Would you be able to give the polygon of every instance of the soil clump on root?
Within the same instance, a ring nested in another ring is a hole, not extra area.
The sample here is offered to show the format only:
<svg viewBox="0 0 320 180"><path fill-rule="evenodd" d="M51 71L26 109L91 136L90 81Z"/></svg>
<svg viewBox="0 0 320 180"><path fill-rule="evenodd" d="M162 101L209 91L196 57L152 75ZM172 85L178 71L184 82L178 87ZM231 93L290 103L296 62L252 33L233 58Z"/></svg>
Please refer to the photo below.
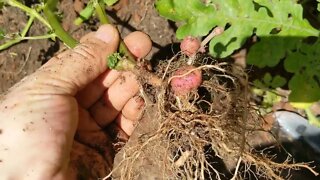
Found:
<svg viewBox="0 0 320 180"><path fill-rule="evenodd" d="M162 86L157 88L146 86L141 91L146 101L146 110L142 119L127 143L118 153L115 158L113 171L105 179L111 177L115 179L213 179L244 179L250 175L258 179L262 178L269 179L283 179L282 170L306 168L313 171L307 164L297 164L287 157L282 163L273 162L274 154L269 154L264 150L258 150L249 139L261 132L272 138L272 134L263 129L264 120L258 113L257 109L250 102L250 95L246 75L242 70L226 63L220 63L210 58L197 55L192 64L202 71L202 84L197 90L189 93L185 96L175 96L171 89L170 85L174 72L186 63L188 59L182 55L177 55L171 59L159 62L155 73L164 81Z"/></svg>

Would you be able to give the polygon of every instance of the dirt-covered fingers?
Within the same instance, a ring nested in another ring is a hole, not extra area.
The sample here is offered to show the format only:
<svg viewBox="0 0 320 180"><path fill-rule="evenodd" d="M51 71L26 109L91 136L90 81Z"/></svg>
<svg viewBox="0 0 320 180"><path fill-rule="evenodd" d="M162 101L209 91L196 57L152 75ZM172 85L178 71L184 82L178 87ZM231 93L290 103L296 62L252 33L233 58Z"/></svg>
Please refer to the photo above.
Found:
<svg viewBox="0 0 320 180"><path fill-rule="evenodd" d="M136 97L131 98L126 104L122 110L121 114L128 119L135 122L136 121L140 119L142 115L144 108L144 100L143 98L139 96L134 96Z"/></svg>
<svg viewBox="0 0 320 180"><path fill-rule="evenodd" d="M77 92L85 87L107 69L105 57L116 51L119 43L119 35L117 29L110 25L102 25L97 32L89 34L90 38L85 38L85 40L81 40L81 43L74 48L64 52L51 59L25 81L24 85L34 87L40 94L70 95L74 96ZM36 78L36 82L32 80Z"/></svg>
<svg viewBox="0 0 320 180"><path fill-rule="evenodd" d="M78 124L77 133L82 132L93 132L102 130L102 129L93 119L88 111L80 106L78 107L79 117L79 122L82 122Z"/></svg>
<svg viewBox="0 0 320 180"><path fill-rule="evenodd" d="M129 100L136 95L139 90L139 85L136 79L136 76L130 72L123 72L123 73L110 87L104 94L101 101L96 102L90 109L90 112L93 118L100 126L101 127L105 127L113 121L118 115L124 107Z"/></svg>
<svg viewBox="0 0 320 180"><path fill-rule="evenodd" d="M104 73L91 83L89 84L77 94L77 98L79 102L80 105L85 108L91 107L96 101L100 98L104 91L106 91L115 80L119 77L121 73L117 71L108 69L107 72ZM138 58L142 58L146 56L150 51L152 46L152 43L149 37L149 36L144 33L137 31L132 33L131 33L127 36L124 39L124 43L125 42L128 48L132 53L132 54ZM85 41L91 38L92 34L92 33L83 37L82 40Z"/></svg>
<svg viewBox="0 0 320 180"><path fill-rule="evenodd" d="M96 79L87 86L82 90L78 92L76 96L79 104L80 104L80 106L84 108L88 108L94 104L97 100L98 98L102 96L106 89L110 87L118 78L121 74L121 72L120 71L112 70L107 70L107 71L103 73Z"/></svg>
<svg viewBox="0 0 320 180"><path fill-rule="evenodd" d="M134 96L136 97L131 98L126 104L119 115L117 117L115 121L115 122L120 129L126 134L130 137L132 133L135 128L136 124L141 117L144 109L144 99L138 96Z"/></svg>
<svg viewBox="0 0 320 180"><path fill-rule="evenodd" d="M144 58L150 51L152 47L152 43L149 36L148 35L144 33L139 31L136 31L129 34L129 35L124 38L124 41L127 46L132 54L138 58Z"/></svg>

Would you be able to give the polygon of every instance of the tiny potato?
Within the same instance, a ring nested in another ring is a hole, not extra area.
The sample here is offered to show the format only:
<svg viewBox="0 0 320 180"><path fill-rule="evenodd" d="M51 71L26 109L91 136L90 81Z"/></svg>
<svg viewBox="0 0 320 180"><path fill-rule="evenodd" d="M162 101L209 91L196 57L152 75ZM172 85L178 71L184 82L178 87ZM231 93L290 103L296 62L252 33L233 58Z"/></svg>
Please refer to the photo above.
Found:
<svg viewBox="0 0 320 180"><path fill-rule="evenodd" d="M185 75L181 77L173 77L170 83L172 90L173 91L175 95L180 96L186 95L190 92L197 89L201 84L202 82L202 75L201 70L198 69L193 71L188 74L185 73L187 73L193 69L197 68L196 67L189 65L188 65L180 67L177 71L174 72L173 76L176 76Z"/></svg>
<svg viewBox="0 0 320 180"><path fill-rule="evenodd" d="M196 38L191 36L188 36L184 38L180 45L181 52L189 57L194 56L198 51L201 45L201 44L200 40Z"/></svg>

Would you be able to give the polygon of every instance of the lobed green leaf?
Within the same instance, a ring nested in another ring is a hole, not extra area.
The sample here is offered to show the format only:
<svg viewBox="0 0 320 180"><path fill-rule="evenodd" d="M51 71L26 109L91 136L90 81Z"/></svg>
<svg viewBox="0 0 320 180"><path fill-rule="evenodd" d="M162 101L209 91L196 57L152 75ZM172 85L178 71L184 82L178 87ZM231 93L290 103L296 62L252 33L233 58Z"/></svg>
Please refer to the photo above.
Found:
<svg viewBox="0 0 320 180"><path fill-rule="evenodd" d="M302 44L300 48L291 52L284 60L284 64L285 70L290 72L295 74L289 82L289 88L292 92L289 97L290 102L312 102L320 100L320 58L320 42L319 40L314 44Z"/></svg>
<svg viewBox="0 0 320 180"><path fill-rule="evenodd" d="M307 20L303 19L303 10L301 5L294 1L290 0L227 0L212 0L207 5L198 0L158 0L156 3L156 8L162 16L174 21L183 22L176 32L177 38L181 39L189 35L194 36L205 36L216 26L227 27L225 31L222 35L216 37L211 40L209 49L211 54L215 57L227 57L242 46L248 38L255 34L260 37L270 36L285 37L298 35L304 37L319 35L319 31L312 27ZM279 58L283 57L288 49L295 47L298 42L294 41L289 42L279 39L275 42L271 42L267 40L261 40L257 45L252 54L250 50L248 59L249 63L259 65L260 67L269 66L274 66L279 62ZM261 55L254 52L256 49L260 53L262 49L265 51L265 47L275 47L270 50L270 54L276 54L276 57L266 56L261 60ZM273 35L274 30L278 30L277 34Z"/></svg>
<svg viewBox="0 0 320 180"><path fill-rule="evenodd" d="M262 79L262 81L258 80L254 80L253 82L256 87L258 88L265 89L281 87L285 85L287 81L286 80L286 79L279 75L275 75L273 78L272 75L270 73L266 73Z"/></svg>
<svg viewBox="0 0 320 180"><path fill-rule="evenodd" d="M156 7L161 15L171 20L179 22L182 24L176 32L177 38L181 39L189 35L197 37L205 36L216 26L224 27L226 31L221 35L213 38L210 42L209 50L211 55L222 58L229 56L236 50L242 47L247 40L253 36L257 36L257 41L249 50L247 57L247 63L261 68L266 67L273 67L279 64L281 60L285 59L284 64L287 71L293 73L293 78L287 83L292 92L289 98L291 102L307 102L318 101L320 98L320 52L320 42L310 45L306 44L307 37L314 37L319 38L319 30L315 29L303 16L303 6L297 2L299 1L289 0L210 0L205 4L200 0L157 0ZM269 74L266 74L262 81L254 81L259 86L267 85L265 86L274 88L283 86L288 81L280 76L273 77ZM318 0L318 10L320 13L320 0Z"/></svg>
<svg viewBox="0 0 320 180"><path fill-rule="evenodd" d="M194 36L205 36L216 24L220 24L219 19L215 17L214 8L213 6L207 6L198 0L187 0L189 1L181 0L158 0L155 5L160 14L161 15L171 20L176 21L183 22L183 25L178 28L176 35L179 40L189 35Z"/></svg>

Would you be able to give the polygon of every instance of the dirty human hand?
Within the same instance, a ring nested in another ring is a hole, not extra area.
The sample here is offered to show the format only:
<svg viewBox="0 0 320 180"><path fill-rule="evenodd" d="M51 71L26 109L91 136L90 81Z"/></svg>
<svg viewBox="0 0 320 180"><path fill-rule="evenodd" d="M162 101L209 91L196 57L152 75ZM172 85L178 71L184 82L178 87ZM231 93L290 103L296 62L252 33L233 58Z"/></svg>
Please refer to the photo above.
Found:
<svg viewBox="0 0 320 180"><path fill-rule="evenodd" d="M139 87L134 75L128 72L121 72L107 69L106 57L116 51L119 43L119 35L116 29L110 25L102 25L97 32L90 33L82 38L79 45L74 49L63 52L50 60L33 74L27 77L10 89L0 100L0 179L73 179L91 177L95 178L105 176L110 170L112 159L111 143L108 136L105 132L105 128L111 124L121 130L125 135L130 136L134 128L135 123L141 114L144 101L137 96ZM151 50L151 42L147 35L140 32L135 32L127 36L124 40L131 52L138 58L144 57Z"/></svg>

